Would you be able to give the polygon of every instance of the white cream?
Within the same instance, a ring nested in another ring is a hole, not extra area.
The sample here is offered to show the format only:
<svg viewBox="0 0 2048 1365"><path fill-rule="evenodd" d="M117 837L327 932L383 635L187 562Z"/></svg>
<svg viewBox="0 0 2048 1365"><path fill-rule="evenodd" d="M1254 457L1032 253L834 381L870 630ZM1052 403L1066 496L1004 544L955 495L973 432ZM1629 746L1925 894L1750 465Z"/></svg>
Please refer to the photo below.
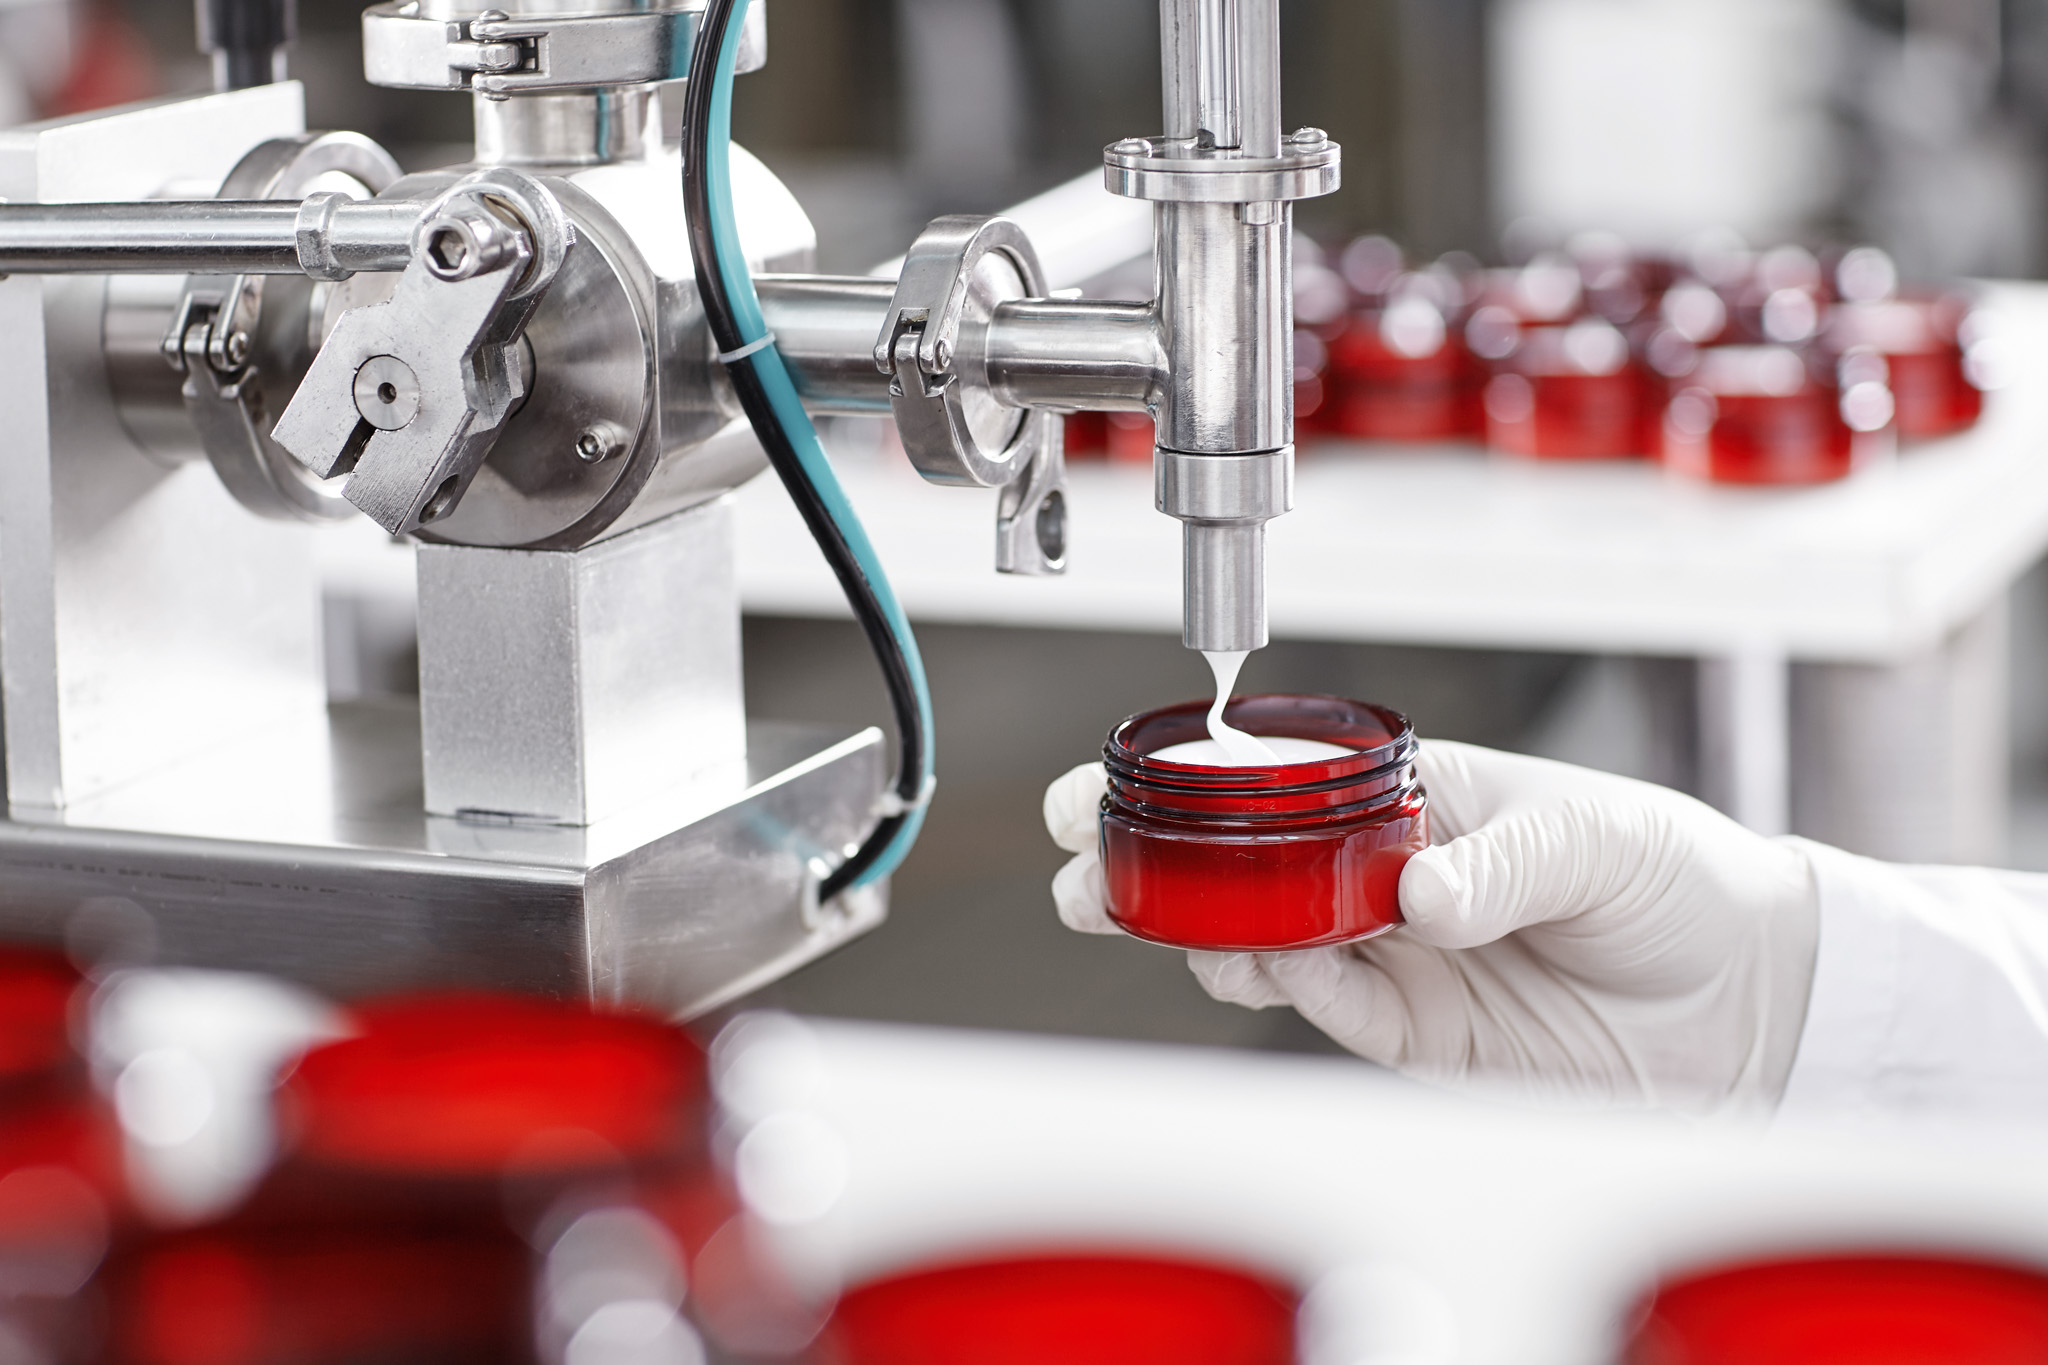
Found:
<svg viewBox="0 0 2048 1365"><path fill-rule="evenodd" d="M1275 756L1246 764L1232 758L1222 744L1212 739L1190 741L1166 747L1147 756L1152 759L1178 764L1219 767L1247 766L1321 761L1349 755L1356 750L1324 742L1283 736L1267 737L1246 736L1269 750Z"/></svg>
<svg viewBox="0 0 2048 1365"><path fill-rule="evenodd" d="M1226 754L1225 766L1267 766L1281 761L1272 749L1261 739L1230 726L1223 718L1225 706L1234 694L1235 683L1248 651L1203 651L1215 679L1215 699L1207 716L1207 727L1213 744Z"/></svg>

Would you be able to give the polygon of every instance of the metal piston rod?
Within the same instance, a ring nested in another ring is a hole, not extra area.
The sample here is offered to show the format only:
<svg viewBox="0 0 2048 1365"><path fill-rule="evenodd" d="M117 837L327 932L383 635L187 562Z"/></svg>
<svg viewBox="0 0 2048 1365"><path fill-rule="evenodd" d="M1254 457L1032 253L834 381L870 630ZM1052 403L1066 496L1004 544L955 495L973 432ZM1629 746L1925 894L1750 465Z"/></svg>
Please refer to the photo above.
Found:
<svg viewBox="0 0 2048 1365"><path fill-rule="evenodd" d="M413 259L413 238L428 205L418 200L352 200L338 194L320 193L302 201L171 201L0 204L0 274L303 274L335 280L357 272L399 272Z"/></svg>

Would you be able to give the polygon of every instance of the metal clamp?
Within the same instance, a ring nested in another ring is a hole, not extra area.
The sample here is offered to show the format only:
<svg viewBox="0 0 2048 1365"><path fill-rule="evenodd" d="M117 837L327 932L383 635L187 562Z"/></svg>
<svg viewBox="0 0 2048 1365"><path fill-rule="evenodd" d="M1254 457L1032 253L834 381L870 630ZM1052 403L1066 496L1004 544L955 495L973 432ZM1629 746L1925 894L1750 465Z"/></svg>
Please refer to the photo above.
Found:
<svg viewBox="0 0 2048 1365"><path fill-rule="evenodd" d="M1187 141L1135 138L1109 145L1104 154L1106 187L1118 195L1152 201L1203 203L1267 203L1292 201L1332 194L1341 185L1341 148L1318 129L1302 129L1286 140L1278 158L1251 158L1231 149L1204 148Z"/></svg>
<svg viewBox="0 0 2048 1365"><path fill-rule="evenodd" d="M940 484L1002 488L998 511L997 569L1010 574L1056 574L1064 571L1066 534L1061 416L1011 407L996 398L987 375L986 334L998 304L1045 294L1044 278L1033 248L1022 228L1008 219L962 215L935 219L909 250L873 353L877 370L890 377L891 408L907 455L924 478Z"/></svg>
<svg viewBox="0 0 2048 1365"><path fill-rule="evenodd" d="M924 478L940 484L1000 488L1019 478L1035 452L1034 429L1019 410L1000 405L980 374L973 383L963 381L961 348L963 327L982 335L997 304L1015 298L1044 295L1043 275L1028 238L1017 224L1003 218L957 215L935 219L909 250L873 353L877 370L891 377L891 406L908 456Z"/></svg>
<svg viewBox="0 0 2048 1365"><path fill-rule="evenodd" d="M485 10L467 21L422 16L417 0L398 0L369 8L363 16L364 72L369 83L388 87L475 91L495 100L526 93L675 80L686 77L705 1L689 0L672 7L626 12L512 18L498 10ZM736 64L741 73L760 69L766 62L765 8L758 3L750 7Z"/></svg>
<svg viewBox="0 0 2048 1365"><path fill-rule="evenodd" d="M320 478L346 475L345 498L393 535L410 533L452 512L527 388L517 350L522 332L565 259L575 234L559 203L539 181L506 167L468 174L430 204L420 223L414 258L388 300L348 311L337 323L273 432L275 440Z"/></svg>
<svg viewBox="0 0 2048 1365"><path fill-rule="evenodd" d="M185 377L182 399L216 474L240 504L259 515L279 519L334 520L351 513L338 484L316 478L268 436L270 416L305 364L308 284L291 277L248 274L229 277L190 277L162 344L166 360ZM218 197L229 200L296 199L323 175L344 174L375 195L399 178L399 167L379 145L353 132L312 133L266 141L247 153L223 182Z"/></svg>

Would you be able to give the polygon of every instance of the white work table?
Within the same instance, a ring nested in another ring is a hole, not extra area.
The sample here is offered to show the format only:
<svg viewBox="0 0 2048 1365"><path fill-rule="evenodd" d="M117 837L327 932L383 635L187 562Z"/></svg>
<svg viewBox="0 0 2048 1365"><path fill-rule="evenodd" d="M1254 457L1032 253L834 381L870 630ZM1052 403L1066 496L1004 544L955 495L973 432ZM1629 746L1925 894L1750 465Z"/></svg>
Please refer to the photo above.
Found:
<svg viewBox="0 0 2048 1365"><path fill-rule="evenodd" d="M1703 738L1732 812L1767 832L1787 827L1789 662L1812 661L1889 666L1927 657L2001 604L2009 585L2048 549L2048 387L2029 379L2033 360L2048 364L2048 285L2000 285L1987 290L2008 384L1990 396L1984 420L1964 435L1910 447L1835 484L1762 490L1704 484L1669 474L1650 461L1536 462L1458 446L1309 445L1299 455L1295 510L1269 525L1269 616L1274 637L1701 658ZM840 459L843 478L913 621L1179 633L1181 608L1179 526L1153 509L1149 466L1079 462L1070 469L1070 571L1061 579L1002 578L992 573L994 494L926 485L898 455L875 451ZM740 493L740 581L747 610L767 614L845 615L840 593L777 484L761 478Z"/></svg>

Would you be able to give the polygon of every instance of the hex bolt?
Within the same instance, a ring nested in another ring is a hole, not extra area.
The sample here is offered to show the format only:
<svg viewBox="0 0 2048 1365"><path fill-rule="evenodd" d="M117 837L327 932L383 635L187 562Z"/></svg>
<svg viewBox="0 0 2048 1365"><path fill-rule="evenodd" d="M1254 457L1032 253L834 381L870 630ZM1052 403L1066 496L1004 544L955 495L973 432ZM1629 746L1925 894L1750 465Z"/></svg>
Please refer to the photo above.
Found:
<svg viewBox="0 0 2048 1365"><path fill-rule="evenodd" d="M428 270L439 279L451 282L463 281L496 269L517 257L522 246L518 232L480 201L456 199L418 229L417 238Z"/></svg>
<svg viewBox="0 0 2048 1365"><path fill-rule="evenodd" d="M438 229L429 239L427 248L434 273L445 278L458 279L463 277L463 269L470 255L470 247L465 235L457 229L451 226Z"/></svg>

